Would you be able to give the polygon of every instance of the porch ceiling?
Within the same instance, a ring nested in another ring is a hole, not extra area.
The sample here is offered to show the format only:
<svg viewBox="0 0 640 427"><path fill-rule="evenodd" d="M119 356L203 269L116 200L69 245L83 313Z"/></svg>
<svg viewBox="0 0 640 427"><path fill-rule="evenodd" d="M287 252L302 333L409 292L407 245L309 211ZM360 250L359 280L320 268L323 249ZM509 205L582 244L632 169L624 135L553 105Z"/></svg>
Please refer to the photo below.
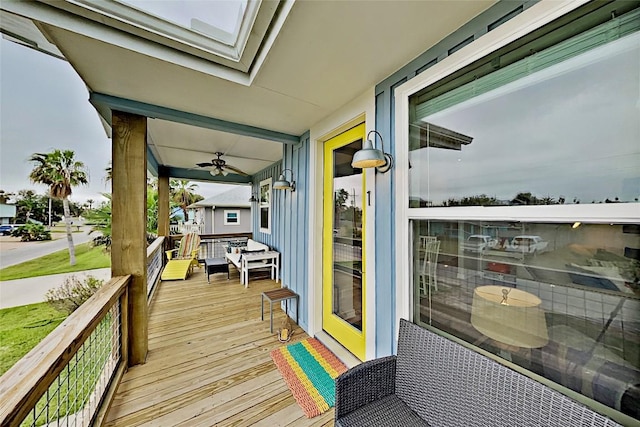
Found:
<svg viewBox="0 0 640 427"><path fill-rule="evenodd" d="M170 167L197 171L203 169L196 166L196 163L211 161L215 156L211 153L220 152L224 153L223 159L229 164L242 170L251 175L256 173L277 161L282 157L282 143L208 129L160 119L149 119L148 124L148 144L157 161L162 165L170 165Z"/></svg>
<svg viewBox="0 0 640 427"><path fill-rule="evenodd" d="M291 9L257 73L249 85L236 83L224 78L224 69L219 73L210 73L199 58L188 59L176 52L155 56L148 48L135 50L135 40L122 43L118 31L80 31L78 24L54 21L39 22L39 27L64 55L92 92L235 123L291 135L301 135L322 119L379 82L493 4L493 0L467 1L350 1L338 2L296 1ZM159 164L178 172L193 169L196 161L209 161L217 150L228 154L228 162L252 174L282 157L282 146L255 135L231 135L219 130L199 129L166 120L150 120L151 150Z"/></svg>

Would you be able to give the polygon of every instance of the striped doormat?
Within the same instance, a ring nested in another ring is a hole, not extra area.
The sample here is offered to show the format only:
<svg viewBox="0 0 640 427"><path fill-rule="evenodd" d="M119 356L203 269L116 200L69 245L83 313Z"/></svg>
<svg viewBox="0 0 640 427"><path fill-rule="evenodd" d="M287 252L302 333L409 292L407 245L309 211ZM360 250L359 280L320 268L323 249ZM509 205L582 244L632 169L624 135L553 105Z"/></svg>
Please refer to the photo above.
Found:
<svg viewBox="0 0 640 427"><path fill-rule="evenodd" d="M275 349L271 353L271 357L279 370L297 402L307 417L312 418L329 410L335 403L335 378L347 370L346 366L329 350L315 338L308 338L299 342Z"/></svg>

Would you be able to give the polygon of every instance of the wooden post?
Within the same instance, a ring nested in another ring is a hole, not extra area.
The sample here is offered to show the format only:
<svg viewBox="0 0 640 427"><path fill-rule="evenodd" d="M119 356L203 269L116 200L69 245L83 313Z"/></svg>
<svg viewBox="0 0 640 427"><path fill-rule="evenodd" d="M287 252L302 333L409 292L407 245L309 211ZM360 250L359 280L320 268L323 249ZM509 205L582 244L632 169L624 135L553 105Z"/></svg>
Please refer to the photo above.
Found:
<svg viewBox="0 0 640 427"><path fill-rule="evenodd" d="M170 235L170 230L169 211L170 207L169 194L169 177L167 168L163 167L160 167L158 177L158 236L164 236L166 237Z"/></svg>
<svg viewBox="0 0 640 427"><path fill-rule="evenodd" d="M112 229L111 270L112 276L132 275L128 296L128 360L130 366L145 363L148 347L148 325L146 231L147 196L146 117L117 111L113 111L112 116Z"/></svg>

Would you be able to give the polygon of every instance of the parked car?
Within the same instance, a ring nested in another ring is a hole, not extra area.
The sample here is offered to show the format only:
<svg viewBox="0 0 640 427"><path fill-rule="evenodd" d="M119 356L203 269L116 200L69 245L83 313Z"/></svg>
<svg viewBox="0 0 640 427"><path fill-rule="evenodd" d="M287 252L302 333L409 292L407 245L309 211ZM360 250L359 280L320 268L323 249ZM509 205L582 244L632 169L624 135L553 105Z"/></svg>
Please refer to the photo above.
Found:
<svg viewBox="0 0 640 427"><path fill-rule="evenodd" d="M540 236L530 235L522 235L518 236L515 236L511 241L509 245L506 249L506 251L513 252L519 252L525 254L535 254L543 252L547 250L548 242L544 241Z"/></svg>
<svg viewBox="0 0 640 427"><path fill-rule="evenodd" d="M1 225L0 226L0 234L4 236L6 236L11 235L12 231L23 225L24 224L3 224Z"/></svg>
<svg viewBox="0 0 640 427"><path fill-rule="evenodd" d="M462 244L462 249L465 251L477 253L484 253L490 249L495 248L497 244L497 240L490 236L486 235L470 235L467 240L467 241Z"/></svg>

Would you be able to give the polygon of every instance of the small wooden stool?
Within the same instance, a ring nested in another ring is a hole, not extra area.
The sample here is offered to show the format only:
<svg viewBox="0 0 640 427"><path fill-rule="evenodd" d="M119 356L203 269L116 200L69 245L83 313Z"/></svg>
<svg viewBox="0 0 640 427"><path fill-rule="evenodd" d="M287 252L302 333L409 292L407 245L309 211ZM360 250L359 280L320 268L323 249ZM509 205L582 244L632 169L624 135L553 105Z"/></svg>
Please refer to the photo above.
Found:
<svg viewBox="0 0 640 427"><path fill-rule="evenodd" d="M292 291L288 288L281 288L262 293L261 308L261 320L264 320L264 302L265 298L269 301L270 305L270 332L273 333L273 303L278 302L285 301L285 315L287 315L288 307L288 299L295 299L296 303L296 324L298 324L299 298L298 294Z"/></svg>

